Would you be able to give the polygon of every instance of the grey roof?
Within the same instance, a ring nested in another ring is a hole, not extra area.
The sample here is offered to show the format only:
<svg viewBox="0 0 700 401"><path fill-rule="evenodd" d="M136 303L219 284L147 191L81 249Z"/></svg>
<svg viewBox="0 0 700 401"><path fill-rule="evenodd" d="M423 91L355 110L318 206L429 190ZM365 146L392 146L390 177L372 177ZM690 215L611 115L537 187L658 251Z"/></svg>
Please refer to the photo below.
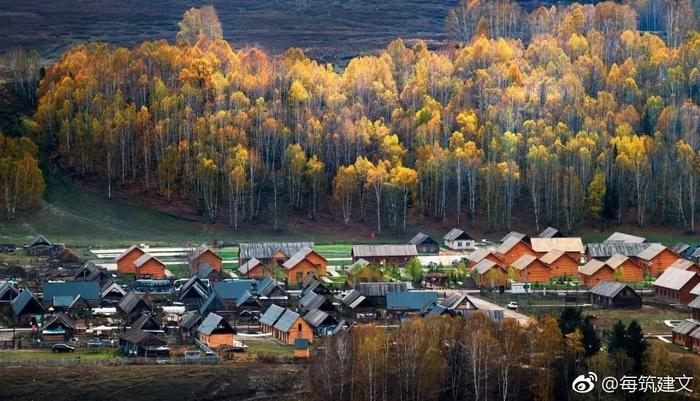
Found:
<svg viewBox="0 0 700 401"><path fill-rule="evenodd" d="M673 333L677 333L683 335L687 335L700 326L698 323L690 319L686 319L677 324L672 330Z"/></svg>
<svg viewBox="0 0 700 401"><path fill-rule="evenodd" d="M258 281L257 286L257 295L260 297L270 297L273 291L277 290L283 293L282 298L288 298L285 290L280 286L279 282L271 277L267 276Z"/></svg>
<svg viewBox="0 0 700 401"><path fill-rule="evenodd" d="M8 283L4 283L0 284L0 299L2 299L8 292L12 293L12 298L16 297L19 293L19 292L12 284Z"/></svg>
<svg viewBox="0 0 700 401"><path fill-rule="evenodd" d="M538 237L543 238L552 238L561 234L560 233L556 228L550 227L548 227L542 231L539 235Z"/></svg>
<svg viewBox="0 0 700 401"><path fill-rule="evenodd" d="M696 258L700 258L700 246L699 246L692 252L691 257Z"/></svg>
<svg viewBox="0 0 700 401"><path fill-rule="evenodd" d="M613 255L604 262L609 266L614 269L616 269L626 261L630 258L624 255L616 254L614 255Z"/></svg>
<svg viewBox="0 0 700 401"><path fill-rule="evenodd" d="M146 301L133 291L131 291L120 299L117 305L123 311L128 314L132 312L138 304L143 302L144 304L149 305Z"/></svg>
<svg viewBox="0 0 700 401"><path fill-rule="evenodd" d="M691 288L690 294L693 295L700 296L700 283L698 283L692 290Z"/></svg>
<svg viewBox="0 0 700 401"><path fill-rule="evenodd" d="M696 296L688 305L689 308L696 309L700 309L700 296Z"/></svg>
<svg viewBox="0 0 700 401"><path fill-rule="evenodd" d="M679 269L686 270L690 268L695 265L695 263L686 259L681 259L676 260L673 264L672 263L669 267L677 268Z"/></svg>
<svg viewBox="0 0 700 401"><path fill-rule="evenodd" d="M179 295L180 301L192 291L195 291L196 296L202 299L206 299L209 295L208 287L202 279L195 275L190 278L179 290Z"/></svg>
<svg viewBox="0 0 700 401"><path fill-rule="evenodd" d="M459 239L465 239L469 240L473 238L472 237L462 230L457 228L454 228L446 234L443 238L446 241L453 241Z"/></svg>
<svg viewBox="0 0 700 401"><path fill-rule="evenodd" d="M410 291L412 292L396 292L387 294L387 310L422 310L425 306L437 301L437 292Z"/></svg>
<svg viewBox="0 0 700 401"><path fill-rule="evenodd" d="M244 259L249 259L253 258L260 259L270 259L275 253L280 252L284 253L287 257L291 257L303 247L314 248L314 242L266 242L264 243L240 243L239 248L239 258Z"/></svg>
<svg viewBox="0 0 700 401"><path fill-rule="evenodd" d="M13 312L18 315L25 309L28 304L33 303L42 311L45 309L43 307L29 290L25 289L11 302Z"/></svg>
<svg viewBox="0 0 700 401"><path fill-rule="evenodd" d="M483 259L473 267L476 269L479 274L484 274L492 268L497 265L497 263L488 259Z"/></svg>
<svg viewBox="0 0 700 401"><path fill-rule="evenodd" d="M658 243L655 243L650 245L646 248L638 253L637 257L644 260L650 260L657 256L657 255L668 248Z"/></svg>
<svg viewBox="0 0 700 401"><path fill-rule="evenodd" d="M453 293L443 300L440 304L446 308L452 310L456 309L460 305L466 300L467 302L472 303L471 302L466 294Z"/></svg>
<svg viewBox="0 0 700 401"><path fill-rule="evenodd" d="M59 312L43 323L42 329L45 329L57 323L59 323L68 328L75 329L76 327L76 321L71 318L63 312Z"/></svg>
<svg viewBox="0 0 700 401"><path fill-rule="evenodd" d="M303 316L303 319L313 327L317 328L325 322L329 324L335 325L337 323L327 312L317 309L312 309Z"/></svg>
<svg viewBox="0 0 700 401"><path fill-rule="evenodd" d="M309 247L301 247L298 251L281 265L286 269L290 269L294 267L306 257L310 253L314 250Z"/></svg>
<svg viewBox="0 0 700 401"><path fill-rule="evenodd" d="M599 270L605 266L607 266L605 262L595 259L591 259L584 265L579 268L579 272L585 275L590 276L594 274Z"/></svg>
<svg viewBox="0 0 700 401"><path fill-rule="evenodd" d="M299 306L306 311L320 308L327 300L325 296L316 293L312 291L308 291L299 301Z"/></svg>
<svg viewBox="0 0 700 401"><path fill-rule="evenodd" d="M207 335L211 335L215 331L222 330L230 333L235 331L230 325L226 319L219 315L214 313L209 313L199 326L197 332Z"/></svg>
<svg viewBox="0 0 700 401"><path fill-rule="evenodd" d="M612 281L603 280L597 283L590 291L593 294L609 298L613 298L619 294L627 285L623 283Z"/></svg>
<svg viewBox="0 0 700 401"><path fill-rule="evenodd" d="M587 251L590 256L596 258L608 258L615 254L620 254L626 256L635 256L652 244L646 243L636 243L614 242L607 242L605 243L591 243L587 244Z"/></svg>
<svg viewBox="0 0 700 401"><path fill-rule="evenodd" d="M283 314L282 314L274 325L274 328L283 332L288 332L292 327L294 323L300 316L299 314L288 309L286 309Z"/></svg>
<svg viewBox="0 0 700 401"><path fill-rule="evenodd" d="M166 341L154 335L154 334L137 329L132 329L128 331L119 335L119 338L125 341L140 345L142 344L166 346Z"/></svg>
<svg viewBox="0 0 700 401"><path fill-rule="evenodd" d="M654 286L675 290L679 290L682 288L696 276L695 272L673 268L667 268L653 283Z"/></svg>
<svg viewBox="0 0 700 401"><path fill-rule="evenodd" d="M208 251L209 251L219 259L222 259L219 255L212 251L206 246L202 245L193 250L191 254L189 256L189 260L191 261L195 260Z"/></svg>
<svg viewBox="0 0 700 401"><path fill-rule="evenodd" d="M645 238L624 233L620 232L615 232L607 238L604 242L612 242L633 243L641 243L646 242Z"/></svg>
<svg viewBox="0 0 700 401"><path fill-rule="evenodd" d="M44 300L49 300L61 296L70 296L72 299L79 295L83 298L89 300L99 300L101 295L99 283L92 281L70 281L66 282L47 282L43 284L43 294Z"/></svg>
<svg viewBox="0 0 700 401"><path fill-rule="evenodd" d="M30 240L29 247L37 246L35 245L40 245L53 246L52 242L47 239L46 237L41 234L37 234L31 241Z"/></svg>
<svg viewBox="0 0 700 401"><path fill-rule="evenodd" d="M400 256L398 257L407 256L417 256L417 250L415 245L411 244L400 244L398 245L354 245L352 248L352 255L355 257L381 257L385 256L389 257Z"/></svg>
<svg viewBox="0 0 700 401"><path fill-rule="evenodd" d="M362 258L359 258L359 259L349 266L350 270L362 268L370 264L370 262Z"/></svg>
<svg viewBox="0 0 700 401"><path fill-rule="evenodd" d="M209 265L207 264L201 264L197 269L194 275L195 276L202 279L206 279L211 273L215 271L215 269Z"/></svg>
<svg viewBox="0 0 700 401"><path fill-rule="evenodd" d="M156 261L162 265L164 265L161 261L154 256L147 252L146 252L134 261L134 265L137 267L140 267L147 262L152 259L156 260Z"/></svg>
<svg viewBox="0 0 700 401"><path fill-rule="evenodd" d="M425 234L426 233L419 232L408 242L409 244L418 245L419 245L426 241L432 244L437 244L437 242L432 239L429 235Z"/></svg>
<svg viewBox="0 0 700 401"><path fill-rule="evenodd" d="M207 312L223 310L228 310L224 302L221 298L216 292L211 292L208 297L202 304L199 309L200 314L204 315Z"/></svg>
<svg viewBox="0 0 700 401"><path fill-rule="evenodd" d="M367 297L372 296L384 296L390 292L400 292L407 291L408 287L407 283L403 282L370 282L366 283L359 283L355 285L355 289L363 295Z"/></svg>
<svg viewBox="0 0 700 401"><path fill-rule="evenodd" d="M678 243L674 245L669 249L678 254L681 254L690 249L690 245L688 244L682 243Z"/></svg>
<svg viewBox="0 0 700 401"><path fill-rule="evenodd" d="M505 254L508 252L515 246L520 242L522 241L522 239L516 236L511 236L501 243L494 251L500 254Z"/></svg>
<svg viewBox="0 0 700 401"><path fill-rule="evenodd" d="M521 257L514 261L511 265L518 270L523 270L531 264L536 260L537 260L537 257L529 254L523 254Z"/></svg>
<svg viewBox="0 0 700 401"><path fill-rule="evenodd" d="M144 313L133 323L132 322L131 329L150 330L146 328L149 324L159 328L160 329L161 324L150 314Z"/></svg>
<svg viewBox="0 0 700 401"><path fill-rule="evenodd" d="M187 330L191 330L201 319L201 315L196 311L190 311L183 315L179 323L179 327Z"/></svg>
<svg viewBox="0 0 700 401"><path fill-rule="evenodd" d="M260 319L260 323L264 324L268 326L273 326L282 315L286 309L279 306L272 304L265 312Z"/></svg>
<svg viewBox="0 0 700 401"><path fill-rule="evenodd" d="M528 236L525 234L519 232L513 231L511 231L502 238L500 242L502 243L507 241L512 238L515 238L519 240L525 240Z"/></svg>
<svg viewBox="0 0 700 401"><path fill-rule="evenodd" d="M477 249L469 254L466 258L469 262L476 263L480 262L483 259L491 253L491 251L486 248L477 248Z"/></svg>
<svg viewBox="0 0 700 401"><path fill-rule="evenodd" d="M259 260L255 258L251 258L244 263L238 268L238 272L245 275L249 272L254 268L262 264Z"/></svg>
<svg viewBox="0 0 700 401"><path fill-rule="evenodd" d="M367 298L357 290L354 289L349 292L343 297L342 296L341 302L347 306L354 309L354 308Z"/></svg>

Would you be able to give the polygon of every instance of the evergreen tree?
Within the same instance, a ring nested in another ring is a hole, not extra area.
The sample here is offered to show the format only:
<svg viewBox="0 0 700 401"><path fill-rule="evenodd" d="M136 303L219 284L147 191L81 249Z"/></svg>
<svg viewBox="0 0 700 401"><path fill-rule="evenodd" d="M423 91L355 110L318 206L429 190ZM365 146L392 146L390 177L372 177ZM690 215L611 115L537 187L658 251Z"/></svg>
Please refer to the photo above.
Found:
<svg viewBox="0 0 700 401"><path fill-rule="evenodd" d="M615 324L612 329L608 334L607 339L607 351L611 354L619 350L626 350L626 345L627 341L626 336L626 329L624 324L619 320Z"/></svg>
<svg viewBox="0 0 700 401"><path fill-rule="evenodd" d="M601 342L600 338L593 325L592 320L590 316L586 316L582 321L580 329L582 334L582 341L585 351L585 356L588 357L595 355L599 351L601 346Z"/></svg>
<svg viewBox="0 0 700 401"><path fill-rule="evenodd" d="M627 327L627 332L625 338L627 355L634 361L634 373L639 374L643 373L644 361L644 355L648 346L642 328L636 320L632 320Z"/></svg>

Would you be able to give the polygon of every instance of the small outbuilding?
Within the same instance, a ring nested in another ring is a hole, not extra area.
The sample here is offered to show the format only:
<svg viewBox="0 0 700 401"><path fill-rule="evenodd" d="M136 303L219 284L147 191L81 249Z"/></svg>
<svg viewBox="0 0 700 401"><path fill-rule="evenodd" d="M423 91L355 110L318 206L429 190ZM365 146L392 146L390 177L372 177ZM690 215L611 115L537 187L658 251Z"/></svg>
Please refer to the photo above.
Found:
<svg viewBox="0 0 700 401"><path fill-rule="evenodd" d="M170 356L170 350L165 340L151 333L136 329L132 329L124 333L119 336L119 349L122 354L126 356L160 358Z"/></svg>
<svg viewBox="0 0 700 401"><path fill-rule="evenodd" d="M210 313L201 323L197 330L197 336L199 340L210 348L225 347L233 346L236 332L225 318L215 313Z"/></svg>
<svg viewBox="0 0 700 401"><path fill-rule="evenodd" d="M642 308L642 297L628 285L624 283L604 280L597 283L591 290L589 296L591 304L604 307L613 308Z"/></svg>
<svg viewBox="0 0 700 401"><path fill-rule="evenodd" d="M694 297L691 292L700 281L700 276L691 271L672 268L668 268L653 282L654 290L654 294L657 299L674 304L681 304L686 305L692 301Z"/></svg>
<svg viewBox="0 0 700 401"><path fill-rule="evenodd" d="M409 241L409 244L415 245L418 253L421 254L439 254L439 244L431 237L425 233L419 232Z"/></svg>
<svg viewBox="0 0 700 401"><path fill-rule="evenodd" d="M443 238L446 247L455 250L463 250L473 248L475 244L473 238L468 234L462 230L457 228L454 228L446 234Z"/></svg>

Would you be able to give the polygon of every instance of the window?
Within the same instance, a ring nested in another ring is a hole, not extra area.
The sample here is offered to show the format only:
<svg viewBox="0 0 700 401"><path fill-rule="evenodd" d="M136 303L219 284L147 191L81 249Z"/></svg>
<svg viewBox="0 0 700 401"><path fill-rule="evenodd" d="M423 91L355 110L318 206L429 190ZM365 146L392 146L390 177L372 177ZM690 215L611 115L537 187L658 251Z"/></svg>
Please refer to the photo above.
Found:
<svg viewBox="0 0 700 401"><path fill-rule="evenodd" d="M300 323L298 323L298 331L301 332L302 330L302 324Z"/></svg>

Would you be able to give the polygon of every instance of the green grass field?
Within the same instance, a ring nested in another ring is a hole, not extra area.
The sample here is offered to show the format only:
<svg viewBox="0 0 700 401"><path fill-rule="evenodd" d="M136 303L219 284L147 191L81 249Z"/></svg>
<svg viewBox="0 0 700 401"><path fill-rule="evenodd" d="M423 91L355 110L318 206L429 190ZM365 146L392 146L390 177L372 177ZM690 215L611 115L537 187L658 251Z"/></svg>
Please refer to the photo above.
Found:
<svg viewBox="0 0 700 401"><path fill-rule="evenodd" d="M22 350L6 350L0 351L0 360L27 361L40 361L70 359L93 360L91 361L102 360L107 360L117 358L117 354L112 349L88 350L77 350L72 353L54 353L47 349L24 349Z"/></svg>
<svg viewBox="0 0 700 401"><path fill-rule="evenodd" d="M669 310L665 310L649 307L644 307L646 308L633 310L611 309L596 309L585 313L595 316L594 322L595 326L602 329L610 329L620 319L626 326L630 321L635 320L641 325L646 334L671 334L671 328L664 324L664 320L682 320L688 317L687 313Z"/></svg>

